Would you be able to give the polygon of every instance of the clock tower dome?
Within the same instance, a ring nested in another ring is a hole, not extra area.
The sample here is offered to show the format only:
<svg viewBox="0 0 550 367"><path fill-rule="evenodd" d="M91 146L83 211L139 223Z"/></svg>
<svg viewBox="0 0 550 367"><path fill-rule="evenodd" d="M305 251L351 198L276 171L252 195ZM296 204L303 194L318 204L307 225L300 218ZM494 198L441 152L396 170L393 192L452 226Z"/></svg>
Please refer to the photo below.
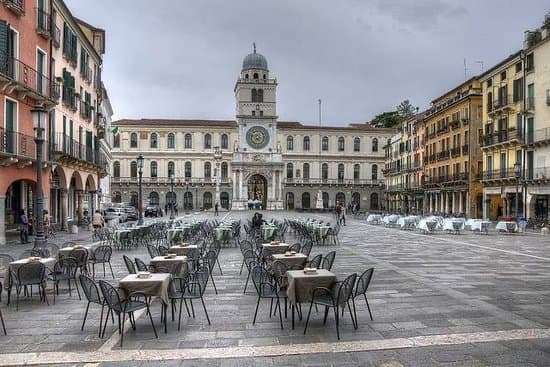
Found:
<svg viewBox="0 0 550 367"><path fill-rule="evenodd" d="M283 209L282 192L282 178L283 166L280 145L277 139L276 93L277 83L276 79L270 78L267 59L257 51L254 43L252 53L248 54L243 60L241 72L236 82L234 90L236 102L236 117L239 131L232 163L235 189L233 203L234 209L247 209L251 201L254 206L260 205L266 209Z"/></svg>

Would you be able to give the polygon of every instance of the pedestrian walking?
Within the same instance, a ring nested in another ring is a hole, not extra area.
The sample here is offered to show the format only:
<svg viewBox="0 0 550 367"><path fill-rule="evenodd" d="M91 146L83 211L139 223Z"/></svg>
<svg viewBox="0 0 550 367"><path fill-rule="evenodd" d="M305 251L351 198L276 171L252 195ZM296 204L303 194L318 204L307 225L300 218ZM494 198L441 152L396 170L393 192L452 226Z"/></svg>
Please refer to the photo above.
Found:
<svg viewBox="0 0 550 367"><path fill-rule="evenodd" d="M29 221L24 209L21 209L19 218L20 222L20 235L21 243L24 244L29 243L28 237L29 231Z"/></svg>
<svg viewBox="0 0 550 367"><path fill-rule="evenodd" d="M51 225L49 213L48 211L44 209L43 212L43 224L45 236L46 240L47 239L50 232L50 227Z"/></svg>
<svg viewBox="0 0 550 367"><path fill-rule="evenodd" d="M215 216L218 216L219 214L219 210L218 212L219 208L219 205L216 201L215 206Z"/></svg>
<svg viewBox="0 0 550 367"><path fill-rule="evenodd" d="M100 210L96 210L96 211L93 216L92 220L92 224L94 229L98 229L103 227L105 222L104 218L101 213Z"/></svg>

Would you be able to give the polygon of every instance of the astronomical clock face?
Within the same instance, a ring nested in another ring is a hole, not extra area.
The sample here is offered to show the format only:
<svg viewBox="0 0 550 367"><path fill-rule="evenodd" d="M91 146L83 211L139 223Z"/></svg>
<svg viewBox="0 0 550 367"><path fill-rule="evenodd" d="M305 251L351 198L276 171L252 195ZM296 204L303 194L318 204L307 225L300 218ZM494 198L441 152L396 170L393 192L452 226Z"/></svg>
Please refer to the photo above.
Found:
<svg viewBox="0 0 550 367"><path fill-rule="evenodd" d="M254 126L247 131L246 138L247 142L249 146L255 149L262 149L268 144L269 140L269 133L264 127L260 126Z"/></svg>

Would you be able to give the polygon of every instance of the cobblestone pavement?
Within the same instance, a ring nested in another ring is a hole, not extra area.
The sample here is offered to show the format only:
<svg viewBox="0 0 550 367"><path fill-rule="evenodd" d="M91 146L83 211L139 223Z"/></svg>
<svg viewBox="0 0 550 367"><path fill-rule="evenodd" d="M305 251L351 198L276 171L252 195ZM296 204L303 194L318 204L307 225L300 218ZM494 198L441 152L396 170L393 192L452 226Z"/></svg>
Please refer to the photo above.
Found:
<svg viewBox="0 0 550 367"><path fill-rule="evenodd" d="M24 297L17 312L12 306L1 304L9 335L0 337L0 365L41 364L87 366L244 366L252 365L311 366L550 366L550 292L547 286L550 282L550 240L535 234L504 235L492 232L488 235L465 233L458 235L446 234L424 235L413 232L368 225L363 220L350 218L340 234L341 246L314 247L312 254L338 251L333 269L340 279L353 272L360 273L369 267L375 267L374 278L368 293L374 321L370 320L364 301L358 301L359 329L355 331L346 311L341 326L341 342L337 341L333 317L323 326L323 314L313 312L307 334L303 334L303 321L297 321L296 330L291 330L290 315L281 331L277 317L270 318L268 303L262 301L256 325L251 325L256 299L252 286L245 295L242 291L247 275L238 275L242 257L237 248L221 249L222 276L217 269L214 274L219 295L209 286L204 300L213 324L209 326L200 306L195 308L196 319L183 314L181 331L177 332L177 323L169 322L167 334L160 332L156 340L145 314L137 318L137 330L125 332L124 349L118 347L118 333L110 322L104 340L97 337L99 308L92 306L84 331L80 330L86 303L74 294L70 298L64 284L54 305L47 306L39 302L36 296L31 299ZM264 212L264 218L313 217L333 221L329 215L276 212ZM66 240L90 241L91 232L81 231L78 235L60 234L54 242L60 244ZM114 252L113 266L117 280L126 275L121 252ZM160 307L157 299L153 304L153 317L160 330ZM20 245L10 245L1 251L17 255L24 249ZM131 257L148 258L145 248L125 253ZM229 213L232 218L248 218L252 213ZM207 215L201 214L191 217L201 218Z"/></svg>

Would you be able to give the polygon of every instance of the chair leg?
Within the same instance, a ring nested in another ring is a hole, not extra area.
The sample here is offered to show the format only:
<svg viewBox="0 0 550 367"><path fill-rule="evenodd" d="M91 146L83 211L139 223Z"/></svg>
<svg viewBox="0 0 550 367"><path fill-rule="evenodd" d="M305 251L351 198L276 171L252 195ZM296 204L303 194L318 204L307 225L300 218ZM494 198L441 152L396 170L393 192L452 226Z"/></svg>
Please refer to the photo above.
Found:
<svg viewBox="0 0 550 367"><path fill-rule="evenodd" d="M39 289L39 293L41 289L42 293L42 294L48 306L49 306L49 302L47 298L45 284L43 288L40 284Z"/></svg>
<svg viewBox="0 0 550 367"><path fill-rule="evenodd" d="M323 324L326 325L326 321L328 316L329 308L328 306L325 306L324 319Z"/></svg>
<svg viewBox="0 0 550 367"><path fill-rule="evenodd" d="M249 281L250 276L250 272L249 270L247 277L244 290L243 293L246 293L247 286Z"/></svg>
<svg viewBox="0 0 550 367"><path fill-rule="evenodd" d="M334 309L335 315L336 327L337 335L337 339L340 340L339 331L339 313L338 306L335 306Z"/></svg>
<svg viewBox="0 0 550 367"><path fill-rule="evenodd" d="M373 321L373 317L371 311L370 306L367 299L366 294L364 294L364 296L368 309L371 320L372 321Z"/></svg>
<svg viewBox="0 0 550 367"><path fill-rule="evenodd" d="M104 306L104 304L102 304L100 316L100 322L98 334L98 337L101 338L101 328L103 320Z"/></svg>
<svg viewBox="0 0 550 367"><path fill-rule="evenodd" d="M208 313L207 312L204 301L202 296L201 295L201 300L205 314L207 318L208 324L211 325Z"/></svg>
<svg viewBox="0 0 550 367"><path fill-rule="evenodd" d="M277 303L279 311L279 315L280 321L281 330L283 330L282 315L281 309L280 302L279 298L277 298Z"/></svg>
<svg viewBox="0 0 550 367"><path fill-rule="evenodd" d="M114 273L110 262L108 263L110 268L110 269L113 279L115 279Z"/></svg>
<svg viewBox="0 0 550 367"><path fill-rule="evenodd" d="M76 279L77 278L73 279L75 283L75 288L76 288L79 299L80 300L81 300L81 296L79 290L78 284L76 280Z"/></svg>
<svg viewBox="0 0 550 367"><path fill-rule="evenodd" d="M308 315L306 321L306 323L304 329L304 336L306 333L307 329L310 316L313 304L313 299L310 304L310 309L309 307Z"/></svg>
<svg viewBox="0 0 550 367"><path fill-rule="evenodd" d="M87 317L90 304L90 301L88 301L87 306L86 308L84 317L83 322L81 327L81 331L83 331L86 320Z"/></svg>
<svg viewBox="0 0 550 367"><path fill-rule="evenodd" d="M356 310L355 302L353 297L352 296L352 300L353 310L354 316L356 329L358 329L358 320Z"/></svg>
<svg viewBox="0 0 550 367"><path fill-rule="evenodd" d="M355 330L357 330L358 327L356 321L354 317L354 313L352 312L351 307L349 303L349 299L347 303L347 304L349 312L350 312L350 316L352 320L353 325Z"/></svg>
<svg viewBox="0 0 550 367"><path fill-rule="evenodd" d="M241 264L239 275L242 275L242 271L244 266L244 258Z"/></svg>
<svg viewBox="0 0 550 367"><path fill-rule="evenodd" d="M179 312L178 321L178 331L180 331L181 321L182 308L183 298L180 298ZM187 308L187 305L186 306Z"/></svg>
<svg viewBox="0 0 550 367"><path fill-rule="evenodd" d="M257 314L260 301L261 297L259 295L258 298L255 310L253 322L253 326L255 323Z"/></svg>
<svg viewBox="0 0 550 367"><path fill-rule="evenodd" d="M0 311L0 320L2 324L4 335L8 336L7 335L7 333L3 317L1 310Z"/></svg>
<svg viewBox="0 0 550 367"><path fill-rule="evenodd" d="M158 335L155 327L151 312L150 313L149 307L149 303L146 304L146 305L149 316L151 323L152 326L154 331L155 336L158 340Z"/></svg>
<svg viewBox="0 0 550 367"><path fill-rule="evenodd" d="M216 262L220 271L220 274L223 275L223 272L220 265L218 258L216 258Z"/></svg>
<svg viewBox="0 0 550 367"><path fill-rule="evenodd" d="M212 273L210 273L210 277L212 281L213 286L216 294L218 294L214 279L212 275Z"/></svg>
<svg viewBox="0 0 550 367"><path fill-rule="evenodd" d="M92 263L92 279L95 280L95 263Z"/></svg>
<svg viewBox="0 0 550 367"><path fill-rule="evenodd" d="M120 319L120 313L118 316L119 331L121 334L120 346L122 349L123 343L123 338L124 326L126 314L127 313L123 311L122 314L123 314L122 321L122 325Z"/></svg>

